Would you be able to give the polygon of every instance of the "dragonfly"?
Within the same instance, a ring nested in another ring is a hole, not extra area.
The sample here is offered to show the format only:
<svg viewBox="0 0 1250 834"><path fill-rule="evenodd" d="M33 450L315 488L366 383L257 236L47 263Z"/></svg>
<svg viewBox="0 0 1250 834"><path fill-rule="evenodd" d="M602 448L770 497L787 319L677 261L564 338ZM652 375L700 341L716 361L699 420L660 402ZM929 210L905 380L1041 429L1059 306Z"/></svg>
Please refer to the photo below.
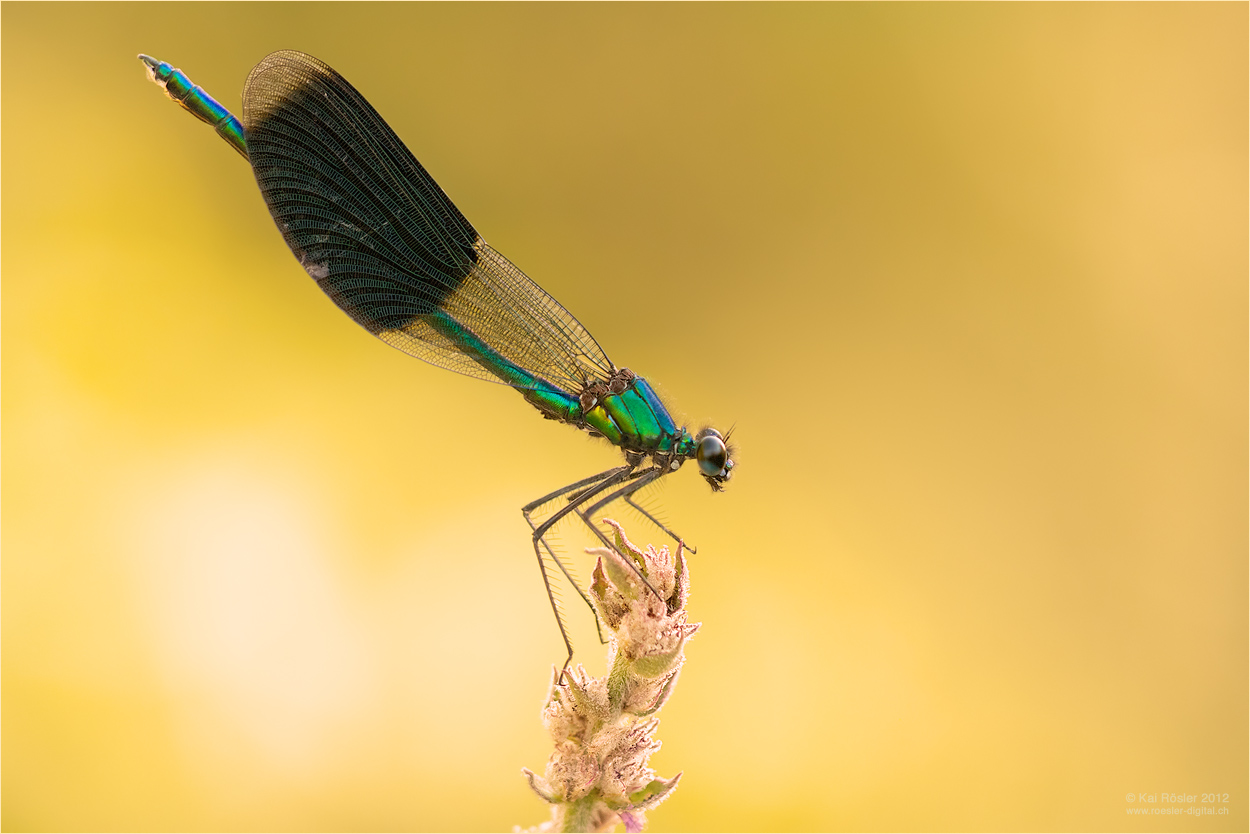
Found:
<svg viewBox="0 0 1250 834"><path fill-rule="evenodd" d="M342 311L383 342L438 367L512 387L546 419L570 425L621 449L624 463L552 491L522 507L547 595L567 653L560 679L575 654L547 565L554 565L593 611L593 605L547 537L555 524L573 513L608 547L614 546L593 521L613 501L626 502L680 544L684 541L634 499L637 493L692 460L714 492L723 490L735 467L729 436L707 426L693 432L677 424L654 388L641 376L612 362L580 321L511 262L487 244L368 101L335 70L309 54L285 49L268 55L250 73L244 86L242 122L170 63L139 54L149 76L172 100L213 128L221 138L248 161L275 224L303 269ZM541 510L559 498L564 504L543 519Z"/></svg>

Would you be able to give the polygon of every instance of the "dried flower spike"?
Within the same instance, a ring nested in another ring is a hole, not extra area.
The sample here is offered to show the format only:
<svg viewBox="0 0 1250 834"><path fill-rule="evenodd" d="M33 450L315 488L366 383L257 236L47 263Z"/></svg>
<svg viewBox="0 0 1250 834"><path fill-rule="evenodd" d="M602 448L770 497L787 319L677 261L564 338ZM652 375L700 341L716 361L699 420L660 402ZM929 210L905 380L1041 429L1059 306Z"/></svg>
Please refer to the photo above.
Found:
<svg viewBox="0 0 1250 834"><path fill-rule="evenodd" d="M558 685L554 670L551 693L541 718L556 744L543 777L523 768L533 790L552 806L552 817L534 831L589 832L609 831L623 823L627 832L642 832L646 812L671 795L682 773L668 780L657 779L647 760L661 745L653 736L659 720L653 716L670 697L684 661L683 645L700 627L685 620L689 580L684 548L679 544L674 558L666 547L641 550L627 540L618 522L605 520L613 529L616 549L598 548L587 551L598 557L588 592L609 635L608 672L604 678L591 678L580 663ZM630 560L659 594L652 594L626 560Z"/></svg>

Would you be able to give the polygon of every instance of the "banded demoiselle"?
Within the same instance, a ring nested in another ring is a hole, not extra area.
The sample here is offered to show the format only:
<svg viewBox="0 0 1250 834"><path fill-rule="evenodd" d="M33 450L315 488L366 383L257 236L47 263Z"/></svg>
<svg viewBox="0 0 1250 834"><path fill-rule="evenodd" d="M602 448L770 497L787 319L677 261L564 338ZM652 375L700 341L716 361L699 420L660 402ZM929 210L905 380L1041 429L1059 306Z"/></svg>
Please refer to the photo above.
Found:
<svg viewBox="0 0 1250 834"><path fill-rule="evenodd" d="M721 491L735 467L727 437L710 427L692 433L677 424L651 385L628 369L616 366L571 313L485 242L365 98L338 73L314 57L292 50L270 54L251 71L244 86L242 122L170 64L140 54L151 79L184 108L209 125L249 162L274 221L301 266L345 313L384 342L424 361L462 374L514 387L543 416L605 439L623 451L625 463L556 490L523 507L543 581L570 661L574 652L552 585L544 553L590 606L588 597L545 538L554 524L573 512L610 548L612 542L593 524L595 515L613 501L624 500L676 540L681 539L632 499L636 492L693 459L712 490ZM563 498L566 504L540 522L536 514L546 503Z"/></svg>

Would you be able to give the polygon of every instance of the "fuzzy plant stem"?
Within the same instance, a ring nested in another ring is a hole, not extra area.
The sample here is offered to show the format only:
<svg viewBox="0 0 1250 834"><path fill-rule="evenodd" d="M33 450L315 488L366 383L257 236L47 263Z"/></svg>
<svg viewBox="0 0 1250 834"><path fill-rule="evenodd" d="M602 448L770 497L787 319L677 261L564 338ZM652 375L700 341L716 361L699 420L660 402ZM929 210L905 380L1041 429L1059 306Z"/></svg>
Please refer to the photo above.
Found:
<svg viewBox="0 0 1250 834"><path fill-rule="evenodd" d="M601 678L591 678L580 663L560 683L554 679L541 719L556 744L543 777L523 768L532 790L551 805L551 819L532 830L547 832L603 832L623 823L627 832L642 832L646 813L672 794L682 773L667 780L657 778L647 761L661 745L653 736L659 722L655 715L671 695L684 660L683 646L700 625L687 622L688 564L681 544L673 557L667 547L640 549L628 541L619 523L604 520L614 530L615 549L599 548L587 551L598 557L588 592L609 635L608 674ZM645 576L659 597L641 582L627 559Z"/></svg>

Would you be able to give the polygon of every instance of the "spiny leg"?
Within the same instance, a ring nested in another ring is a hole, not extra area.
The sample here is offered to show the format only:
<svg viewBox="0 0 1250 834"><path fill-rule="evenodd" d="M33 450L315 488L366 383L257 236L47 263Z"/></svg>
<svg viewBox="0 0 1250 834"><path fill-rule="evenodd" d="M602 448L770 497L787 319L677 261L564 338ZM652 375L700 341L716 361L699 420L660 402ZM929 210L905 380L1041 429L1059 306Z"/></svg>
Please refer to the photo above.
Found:
<svg viewBox="0 0 1250 834"><path fill-rule="evenodd" d="M550 525L571 511L575 511L577 515L598 539L606 546L623 557L625 562L644 585L659 600L663 599L632 558L628 558L594 525L592 517L594 512L623 495L631 494L647 484L666 474L667 470L656 466L642 471L632 471L625 477L619 478L613 483L604 482L582 492L570 499L569 505L552 516L545 524ZM616 492L611 496L596 503L585 513L577 508L597 494L621 483L635 480L639 481Z"/></svg>
<svg viewBox="0 0 1250 834"><path fill-rule="evenodd" d="M627 466L618 466L567 485L535 500L522 507L521 510L533 533L537 534L539 525L533 520L532 512L554 499L573 491L591 484L596 484L612 476L627 472L631 469ZM576 591L591 611L595 619L597 633L601 644L605 643L601 624L594 606L566 566L543 536L535 535L536 548L540 543L552 561L561 571L569 583ZM558 623L561 618L557 615Z"/></svg>
<svg viewBox="0 0 1250 834"><path fill-rule="evenodd" d="M683 545L684 548L693 554L697 554L697 549L693 546L685 543L683 539L672 531L648 511L635 501L632 493L623 496L623 500L649 520L657 527L675 541Z"/></svg>
<svg viewBox="0 0 1250 834"><path fill-rule="evenodd" d="M542 559L541 547L553 553L543 536L569 512L575 512L600 541L611 549L619 553L618 549L591 521L596 512L619 498L627 497L666 474L668 470L658 467L637 471L627 465L600 473L555 491L523 507L523 512L533 531L534 547L544 581L568 655L557 680L561 682L574 653L563 620L552 595L551 588ZM568 505L555 512L535 528L529 513L542 504L588 484L590 485L570 498ZM662 598L632 558L624 558L625 562L658 600ZM585 513L577 508L604 491L629 481L635 481L596 502ZM553 559L590 607L599 627L598 615L593 606L559 559ZM681 541L664 527L655 522L662 529L676 540Z"/></svg>
<svg viewBox="0 0 1250 834"><path fill-rule="evenodd" d="M555 555L544 537L554 524L576 508L578 503L618 484L630 476L631 466L621 466L603 472L557 490L523 507L522 512L533 531L532 539L541 574L561 636L567 650L567 656L556 682L561 682L573 655L574 651L553 592L543 559L543 549L553 556L553 560L589 607L596 619L596 626L599 630L598 615L589 599L573 579L564 565ZM575 502L561 508L540 524L535 526L530 512L549 501L588 484L594 484L577 496ZM601 629L599 633L602 642Z"/></svg>
<svg viewBox="0 0 1250 834"><path fill-rule="evenodd" d="M537 499L522 507L522 511L529 519L529 513L550 501L584 486L597 483L613 475L630 471L632 467L625 465L615 467L565 486Z"/></svg>
<svg viewBox="0 0 1250 834"><path fill-rule="evenodd" d="M627 480L633 481L610 495L596 502L584 511L579 509L576 514L606 546L620 554L620 550L594 525L594 516L602 509L618 499L624 498L628 501L629 497L644 487L667 474L669 470L659 467L655 467L633 474ZM624 558L625 562L642 582L655 596L659 601L663 599L632 558ZM649 518L678 542L684 545L680 538L674 535L647 514ZM578 500L580 504L592 496L586 495ZM603 492L602 487L595 492Z"/></svg>
<svg viewBox="0 0 1250 834"><path fill-rule="evenodd" d="M594 618L598 638L601 645L607 642L603 634L601 622L593 604L563 561L554 551L550 544L544 538L540 538L538 542L546 552L552 563L557 566L570 584L590 609ZM529 512L522 512L531 527L531 531L536 531L537 527Z"/></svg>
<svg viewBox="0 0 1250 834"><path fill-rule="evenodd" d="M574 653L570 638L567 633L546 569L542 556L535 544L535 551L537 555L540 574L553 611L561 637L566 647L567 655L559 676L557 680L557 685L561 682Z"/></svg>
<svg viewBox="0 0 1250 834"><path fill-rule="evenodd" d="M643 512L650 520L681 544L681 539L673 534L657 521L647 512L630 500L631 495L668 473L667 470L659 467L654 467L638 474L637 479L634 483L630 483L605 498L599 500L585 510L579 510L578 514L582 519L596 534L601 540L613 547L604 534L593 525L593 517L602 509L618 499L624 499L633 506Z"/></svg>

